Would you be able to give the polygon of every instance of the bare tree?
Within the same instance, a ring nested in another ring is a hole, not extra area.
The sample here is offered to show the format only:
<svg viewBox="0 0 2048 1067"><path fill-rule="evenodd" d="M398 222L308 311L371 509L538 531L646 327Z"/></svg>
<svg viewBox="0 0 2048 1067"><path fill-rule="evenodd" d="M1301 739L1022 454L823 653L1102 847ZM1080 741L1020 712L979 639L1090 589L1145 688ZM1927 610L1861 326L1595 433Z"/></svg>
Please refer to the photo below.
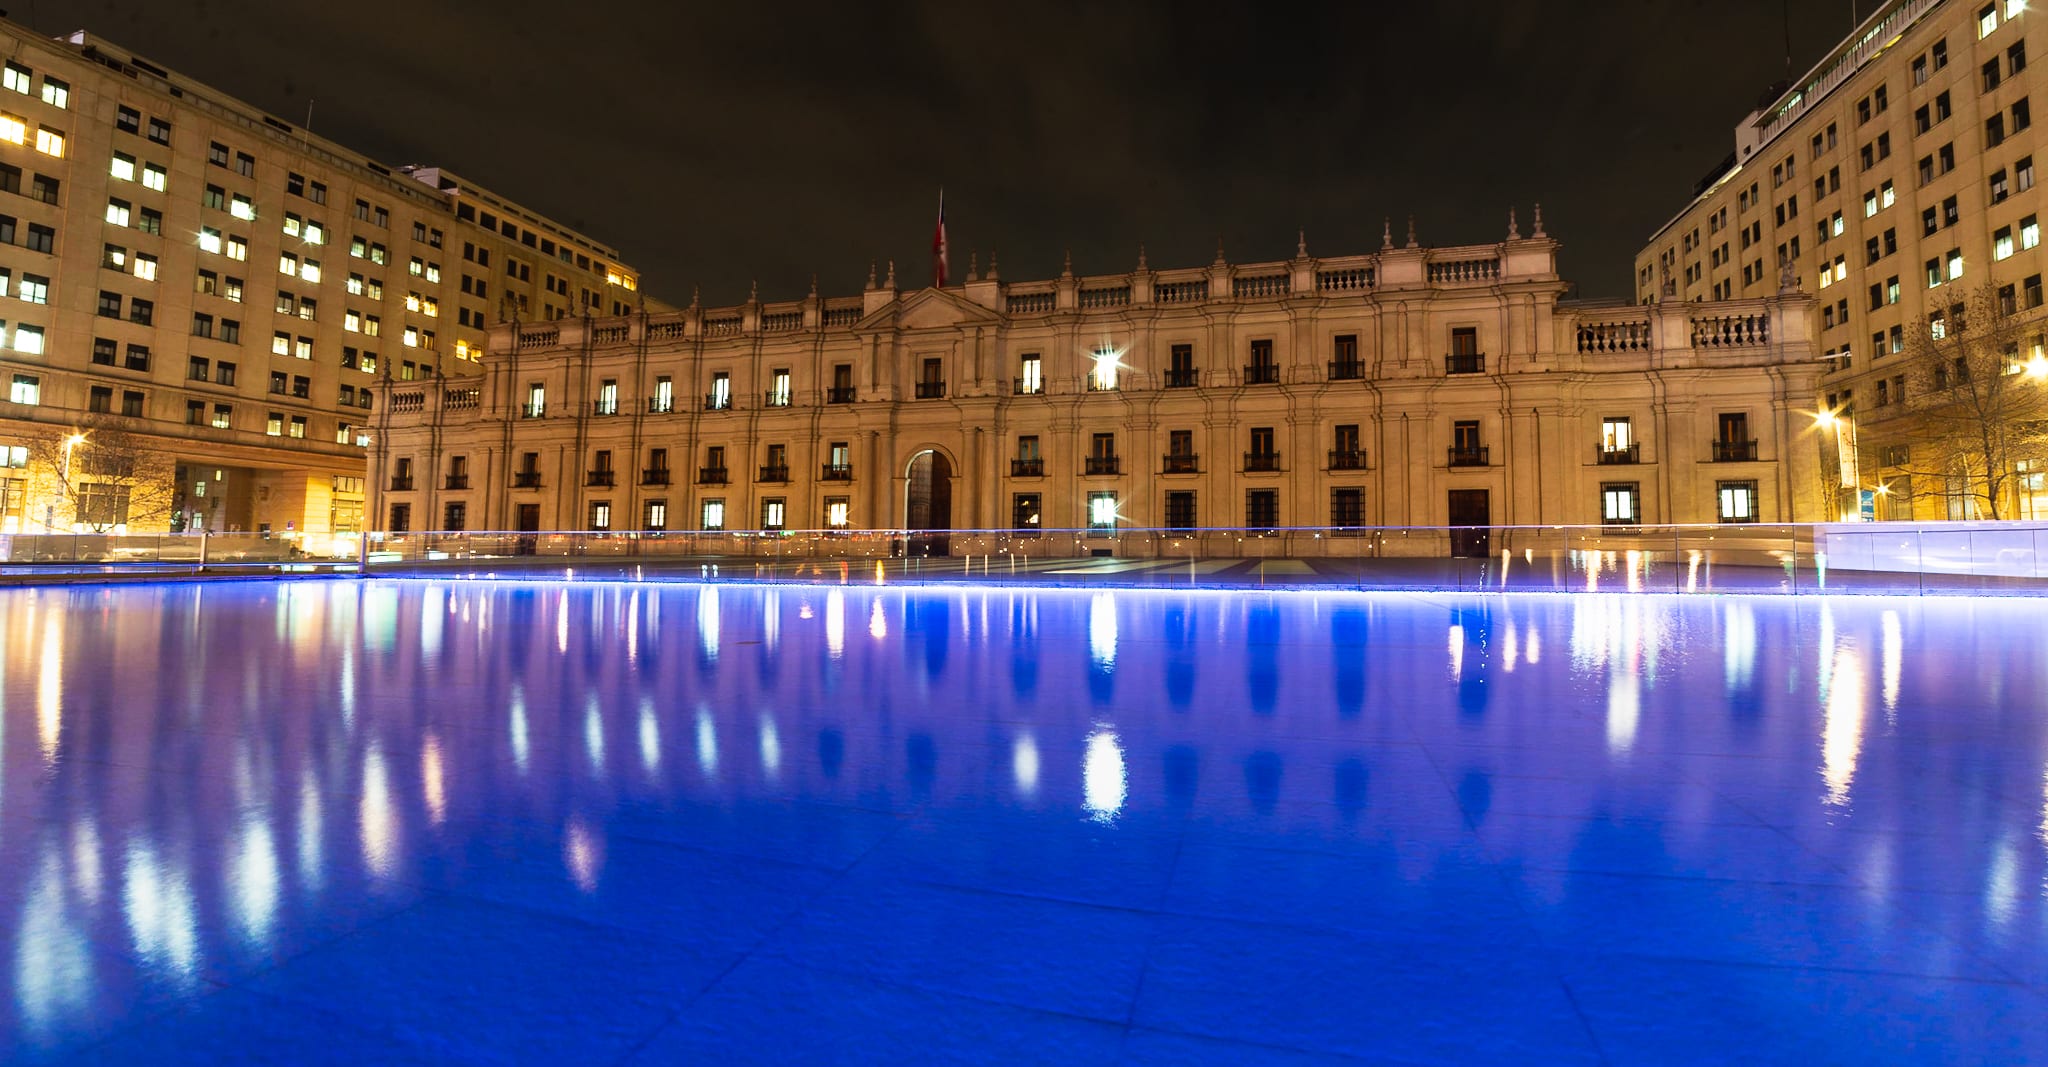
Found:
<svg viewBox="0 0 2048 1067"><path fill-rule="evenodd" d="M104 420L88 422L71 431L48 432L29 441L31 464L39 468L44 484L68 506L71 522L100 534L126 527L157 527L169 522L176 494L174 459L148 439Z"/></svg>
<svg viewBox="0 0 2048 1067"><path fill-rule="evenodd" d="M2024 474L2019 464L2048 455L2048 381L2043 381L2039 360L2029 360L2039 322L2019 320L2011 291L1988 281L1917 329L1907 352L1904 435L1911 448L1906 472L1941 486L1950 494L1959 486L1977 504L1980 515L1994 520L2009 517Z"/></svg>

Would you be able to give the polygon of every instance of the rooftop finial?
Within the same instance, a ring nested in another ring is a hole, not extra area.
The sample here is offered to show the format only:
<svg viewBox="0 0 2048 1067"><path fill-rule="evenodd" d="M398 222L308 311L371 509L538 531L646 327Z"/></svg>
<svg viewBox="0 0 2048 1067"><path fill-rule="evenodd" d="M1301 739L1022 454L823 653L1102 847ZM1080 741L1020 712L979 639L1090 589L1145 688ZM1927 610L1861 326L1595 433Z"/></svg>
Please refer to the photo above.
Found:
<svg viewBox="0 0 2048 1067"><path fill-rule="evenodd" d="M690 308L698 308L700 301L699 299L700 293L699 285L693 284Z"/></svg>
<svg viewBox="0 0 2048 1067"><path fill-rule="evenodd" d="M887 272L884 284L885 288L892 290L896 289L896 272L893 259L888 261Z"/></svg>
<svg viewBox="0 0 2048 1067"><path fill-rule="evenodd" d="M1408 221L1406 243L1406 247L1411 248L1419 247L1414 217L1410 214Z"/></svg>
<svg viewBox="0 0 2048 1067"><path fill-rule="evenodd" d="M978 280L978 252L974 251L970 251L970 261L965 281L969 282L974 282Z"/></svg>
<svg viewBox="0 0 2048 1067"><path fill-rule="evenodd" d="M1534 205L1533 220L1533 231L1532 236L1539 238L1545 237L1541 207L1541 203L1537 201Z"/></svg>
<svg viewBox="0 0 2048 1067"><path fill-rule="evenodd" d="M1222 235L1218 235L1216 257L1214 263L1220 265L1226 263L1224 241Z"/></svg>
<svg viewBox="0 0 2048 1067"><path fill-rule="evenodd" d="M1148 270L1147 256L1145 246L1141 243L1138 257L1137 270L1142 273Z"/></svg>
<svg viewBox="0 0 2048 1067"><path fill-rule="evenodd" d="M1298 228L1296 254L1298 258L1306 258L1305 233L1305 228Z"/></svg>
<svg viewBox="0 0 2048 1067"><path fill-rule="evenodd" d="M750 283L750 294L748 300L749 304L758 303L758 281L755 280Z"/></svg>
<svg viewBox="0 0 2048 1067"><path fill-rule="evenodd" d="M871 259L870 268L867 274L865 289L872 290L877 287L876 276L876 265L875 261Z"/></svg>
<svg viewBox="0 0 2048 1067"><path fill-rule="evenodd" d="M1070 249L1065 252L1061 277L1068 278L1073 276Z"/></svg>
<svg viewBox="0 0 2048 1067"><path fill-rule="evenodd" d="M996 252L992 250L990 267L985 277L986 281L994 281L998 280L998 269L997 256Z"/></svg>
<svg viewBox="0 0 2048 1067"><path fill-rule="evenodd" d="M1509 211L1508 230L1508 240L1516 240L1520 238L1520 234L1516 210L1511 204Z"/></svg>
<svg viewBox="0 0 2048 1067"><path fill-rule="evenodd" d="M814 299L818 296L817 281L817 275L813 273L810 279L810 285L809 296Z"/></svg>
<svg viewBox="0 0 2048 1067"><path fill-rule="evenodd" d="M1385 218L1383 222L1383 237L1382 250L1387 250L1393 248L1393 243L1391 235L1391 223L1390 218Z"/></svg>

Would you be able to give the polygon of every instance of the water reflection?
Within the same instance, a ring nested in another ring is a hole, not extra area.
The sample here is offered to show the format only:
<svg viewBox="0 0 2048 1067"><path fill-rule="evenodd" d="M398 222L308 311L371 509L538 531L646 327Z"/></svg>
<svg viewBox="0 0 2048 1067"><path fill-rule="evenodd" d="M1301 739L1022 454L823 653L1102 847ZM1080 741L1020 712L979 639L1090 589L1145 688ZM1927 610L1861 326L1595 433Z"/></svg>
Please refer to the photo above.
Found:
<svg viewBox="0 0 2048 1067"><path fill-rule="evenodd" d="M27 1043L77 1026L137 984L195 997L215 970L290 957L375 899L431 878L471 892L485 858L510 858L570 899L602 902L636 881L627 842L670 833L702 848L748 846L793 863L823 844L847 845L844 865L876 844L803 812L867 813L940 853L939 873L1036 867L1063 884L1090 884L1077 841L1105 842L1122 863L1183 831L1270 849L1276 884L1295 877L1284 856L1388 848L1348 890L1372 901L1424 897L1477 851L1543 886L1531 909L1604 908L1568 870L1583 858L1668 867L1700 882L1782 873L1721 867L1740 849L1714 837L1729 814L1767 822L1856 878L1854 914L1800 913L1801 927L1848 943L1895 922L1906 893L1946 929L1980 930L2046 950L2040 890L2048 864L2048 731L2034 707L2003 698L2048 686L2048 654L2026 605L1585 595L1468 601L1330 593L1243 597L1192 592L641 587L335 582L0 594L0 962L0 1040ZM1750 921L1674 912L1658 920L1742 943ZM1627 558L1602 565L1604 588L1626 587ZM981 827L974 841L939 834L952 818Z"/></svg>

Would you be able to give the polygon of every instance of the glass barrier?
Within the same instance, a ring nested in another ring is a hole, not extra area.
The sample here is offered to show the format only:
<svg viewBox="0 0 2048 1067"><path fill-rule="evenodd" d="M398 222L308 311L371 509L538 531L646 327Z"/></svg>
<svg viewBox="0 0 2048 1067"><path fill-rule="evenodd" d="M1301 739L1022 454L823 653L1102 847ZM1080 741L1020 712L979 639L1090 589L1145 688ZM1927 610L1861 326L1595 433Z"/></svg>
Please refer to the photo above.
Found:
<svg viewBox="0 0 2048 1067"><path fill-rule="evenodd" d="M1242 529L848 530L639 532L537 531L378 533L363 535L174 534L148 535L0 535L0 573L18 576L65 573L362 571L370 574L533 575L822 582L975 581L1172 586L1324 585L1392 589L1535 592L2020 593L2048 591L2048 522L1924 524L1889 523L1769 525L1407 527Z"/></svg>

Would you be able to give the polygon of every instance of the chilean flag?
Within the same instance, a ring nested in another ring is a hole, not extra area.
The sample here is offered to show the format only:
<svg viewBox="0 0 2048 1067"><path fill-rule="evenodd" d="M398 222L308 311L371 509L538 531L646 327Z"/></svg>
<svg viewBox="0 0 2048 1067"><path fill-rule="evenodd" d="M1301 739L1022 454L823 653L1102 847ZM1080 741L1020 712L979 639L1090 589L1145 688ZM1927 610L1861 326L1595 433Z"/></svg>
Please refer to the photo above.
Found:
<svg viewBox="0 0 2048 1067"><path fill-rule="evenodd" d="M943 288L948 284L948 256L944 197L942 188L937 222L932 244L934 287Z"/></svg>

